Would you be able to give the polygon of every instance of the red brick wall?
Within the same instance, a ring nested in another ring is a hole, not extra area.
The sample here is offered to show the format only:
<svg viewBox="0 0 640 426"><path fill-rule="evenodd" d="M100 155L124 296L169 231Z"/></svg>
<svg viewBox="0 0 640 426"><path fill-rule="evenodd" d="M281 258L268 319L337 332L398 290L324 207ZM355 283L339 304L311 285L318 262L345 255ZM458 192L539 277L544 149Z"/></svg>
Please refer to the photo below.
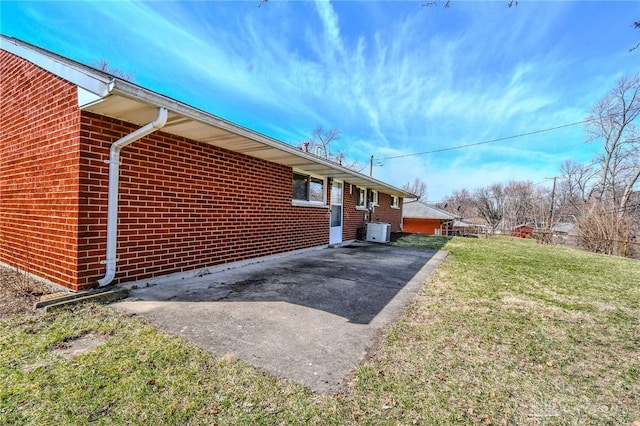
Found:
<svg viewBox="0 0 640 426"><path fill-rule="evenodd" d="M287 167L157 131L123 149L121 165L117 281L124 282L326 244L329 236L329 209L292 206L292 170ZM104 257L108 165L104 163L111 142L137 128L127 123L83 112L82 119L82 140L83 158L81 186L80 251L82 277L89 283L101 277L105 267L99 263Z"/></svg>
<svg viewBox="0 0 640 426"><path fill-rule="evenodd" d="M364 215L368 211L356 210L357 190L357 186L346 183L344 187L343 208L344 221L343 226L343 240L346 241L356 239L357 229L365 226Z"/></svg>
<svg viewBox="0 0 640 426"><path fill-rule="evenodd" d="M124 282L326 244L329 239L329 209L291 206L291 169L286 167L157 131L123 149L121 160L117 282ZM109 146L115 141L139 127L124 122L78 111L75 86L3 50L0 54L0 223L0 261L75 290L90 288L104 273L107 207ZM357 228L363 226L363 212L355 209L356 190L345 184L343 240L355 239ZM381 193L373 220L392 223L393 232L400 229L400 210L389 208L390 196Z"/></svg>
<svg viewBox="0 0 640 426"><path fill-rule="evenodd" d="M343 240L348 240L355 239L357 228L365 227L369 220L364 220L364 215L368 214L368 210L362 210L356 209L357 193L357 186L346 183L344 187L344 202L343 200L344 215ZM391 232L397 232L401 231L402 216L400 209L391 207L391 198L390 194L378 193L378 206L376 206L371 218L371 222L380 222L391 223Z"/></svg>
<svg viewBox="0 0 640 426"><path fill-rule="evenodd" d="M53 282L75 289L78 283L76 266L78 215L79 122L80 114L77 106L76 87L5 51L0 52L0 261L6 264L48 279Z"/></svg>
<svg viewBox="0 0 640 426"><path fill-rule="evenodd" d="M390 194L380 193L378 195L378 206L375 207L375 211L372 215L372 222L383 222L391 224L391 232L401 232L402 216L402 210L399 208L391 208L391 198ZM399 206L402 207L402 198L399 201Z"/></svg>

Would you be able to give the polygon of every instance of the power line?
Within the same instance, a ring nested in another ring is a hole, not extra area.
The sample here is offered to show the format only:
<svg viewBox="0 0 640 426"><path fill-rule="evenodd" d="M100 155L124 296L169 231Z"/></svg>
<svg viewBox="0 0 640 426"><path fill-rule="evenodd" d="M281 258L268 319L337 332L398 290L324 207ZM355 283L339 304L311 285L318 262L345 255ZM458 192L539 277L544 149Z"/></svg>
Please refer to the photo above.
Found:
<svg viewBox="0 0 640 426"><path fill-rule="evenodd" d="M467 144L444 148L422 152L386 157L383 160L417 156L448 151L461 149L475 146L508 140L556 130L581 124L594 120L590 118L577 122L560 125L554 127L532 131L516 135L509 136L478 142Z"/></svg>
<svg viewBox="0 0 640 426"><path fill-rule="evenodd" d="M544 184L545 184L550 181L555 179L556 178L561 178L558 176L556 177L552 177L546 178L543 180L539 182L534 183L531 185L536 186L541 186Z"/></svg>

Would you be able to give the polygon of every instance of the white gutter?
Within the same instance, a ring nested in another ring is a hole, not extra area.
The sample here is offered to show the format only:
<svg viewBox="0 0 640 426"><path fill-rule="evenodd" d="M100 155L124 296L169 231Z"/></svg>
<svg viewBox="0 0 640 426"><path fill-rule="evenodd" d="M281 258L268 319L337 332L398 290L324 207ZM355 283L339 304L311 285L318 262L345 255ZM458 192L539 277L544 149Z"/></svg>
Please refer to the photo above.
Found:
<svg viewBox="0 0 640 426"><path fill-rule="evenodd" d="M106 258L102 263L106 264L106 272L104 277L97 282L100 287L110 284L113 280L116 274L117 250L117 232L118 210L119 171L120 161L120 152L124 147L149 134L161 128L166 124L168 116L168 112L166 108L160 107L156 119L146 125L114 142L110 147L109 170L108 195L107 230Z"/></svg>
<svg viewBox="0 0 640 426"><path fill-rule="evenodd" d="M153 92L128 81L118 79L111 93L160 107L167 108L177 115L224 130L231 133L265 145L291 155L326 167L340 173L327 175L336 179L349 181L358 186L364 186L404 198L412 198L416 196L379 180L347 168L338 164L304 151L294 146L236 124L175 100ZM262 159L286 165L293 168L301 168L310 173L326 174L326 172L312 169L308 169L299 164L284 163L267 158ZM253 154L240 151L240 152L250 156ZM206 139L199 142L207 143Z"/></svg>

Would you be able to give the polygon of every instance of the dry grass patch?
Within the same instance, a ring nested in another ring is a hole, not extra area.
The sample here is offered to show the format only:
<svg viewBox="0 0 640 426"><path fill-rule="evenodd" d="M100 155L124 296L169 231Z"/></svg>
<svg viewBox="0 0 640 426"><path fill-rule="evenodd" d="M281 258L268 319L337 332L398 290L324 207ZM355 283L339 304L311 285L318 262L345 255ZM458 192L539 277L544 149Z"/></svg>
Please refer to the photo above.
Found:
<svg viewBox="0 0 640 426"><path fill-rule="evenodd" d="M0 319L0 424L101 424L214 425L336 424L405 425L417 424L458 425L631 425L640 420L640 262L536 244L531 241L503 239L435 239L415 236L398 243L431 249L443 246L450 254L396 324L387 330L372 358L358 367L348 388L341 394L323 396L270 376L228 357L217 358L177 338L163 335L142 320L96 305L85 305L40 315L32 312ZM65 359L59 351L73 351Z"/></svg>
<svg viewBox="0 0 640 426"><path fill-rule="evenodd" d="M20 312L32 310L34 303L39 300L41 296L55 291L52 287L39 281L32 279L24 272L16 269L12 269L0 266L0 318Z"/></svg>

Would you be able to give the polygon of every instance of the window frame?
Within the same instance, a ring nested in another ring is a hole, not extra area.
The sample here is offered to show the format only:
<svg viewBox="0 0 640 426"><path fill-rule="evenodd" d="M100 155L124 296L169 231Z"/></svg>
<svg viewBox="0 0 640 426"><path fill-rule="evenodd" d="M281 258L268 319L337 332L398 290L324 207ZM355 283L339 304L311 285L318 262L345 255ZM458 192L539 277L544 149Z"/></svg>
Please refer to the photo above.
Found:
<svg viewBox="0 0 640 426"><path fill-rule="evenodd" d="M355 205L356 210L367 210L367 188L361 187L356 187L356 207ZM360 195L362 192L362 204L357 203L359 202Z"/></svg>
<svg viewBox="0 0 640 426"><path fill-rule="evenodd" d="M400 207L399 201L400 197L392 195L390 195L391 199L390 203L390 207L395 209L399 209Z"/></svg>
<svg viewBox="0 0 640 426"><path fill-rule="evenodd" d="M372 201L374 206L379 206L379 191L375 190L370 190L372 195L371 194Z"/></svg>
<svg viewBox="0 0 640 426"><path fill-rule="evenodd" d="M291 192L292 206L310 207L327 208L327 178L322 176L310 173L297 169L292 169L291 182ZM294 198L294 179L296 175L304 176L306 181L306 199ZM322 182L322 200L312 200L311 197L312 193L311 186L313 180L320 181Z"/></svg>

